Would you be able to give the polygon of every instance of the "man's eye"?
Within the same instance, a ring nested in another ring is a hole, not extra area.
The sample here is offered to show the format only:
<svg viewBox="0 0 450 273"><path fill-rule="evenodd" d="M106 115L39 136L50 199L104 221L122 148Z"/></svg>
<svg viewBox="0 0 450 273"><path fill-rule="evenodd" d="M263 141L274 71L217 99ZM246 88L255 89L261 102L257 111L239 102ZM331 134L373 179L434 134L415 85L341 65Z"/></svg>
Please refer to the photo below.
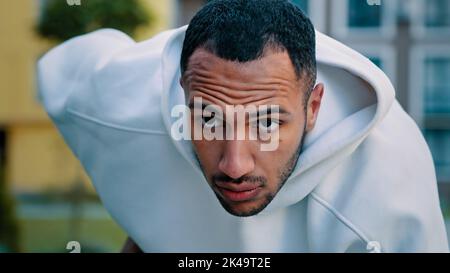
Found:
<svg viewBox="0 0 450 273"><path fill-rule="evenodd" d="M202 116L202 122L203 126L211 128L215 127L219 125L219 119L216 118L214 113L212 113L211 116Z"/></svg>
<svg viewBox="0 0 450 273"><path fill-rule="evenodd" d="M267 132L271 132L278 129L280 122L281 121L270 118L265 118L263 119L259 119L258 121L258 125L259 129L264 131Z"/></svg>

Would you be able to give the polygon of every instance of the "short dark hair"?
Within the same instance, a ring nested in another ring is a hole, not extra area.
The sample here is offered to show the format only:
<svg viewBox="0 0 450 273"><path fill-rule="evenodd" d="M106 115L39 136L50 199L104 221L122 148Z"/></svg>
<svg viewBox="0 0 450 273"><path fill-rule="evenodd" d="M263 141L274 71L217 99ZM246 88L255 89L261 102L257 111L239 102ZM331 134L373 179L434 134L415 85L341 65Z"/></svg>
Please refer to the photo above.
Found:
<svg viewBox="0 0 450 273"><path fill-rule="evenodd" d="M305 74L307 80L308 93L304 96L307 101L314 86L316 78L315 37L314 28L310 20L298 7L286 0L214 0L208 2L192 19L187 29L183 45L180 64L182 75L186 71L189 58L197 48L203 48L223 59L241 62L247 62L263 57L265 49L269 48L281 51L287 50L289 56L294 67L298 80Z"/></svg>

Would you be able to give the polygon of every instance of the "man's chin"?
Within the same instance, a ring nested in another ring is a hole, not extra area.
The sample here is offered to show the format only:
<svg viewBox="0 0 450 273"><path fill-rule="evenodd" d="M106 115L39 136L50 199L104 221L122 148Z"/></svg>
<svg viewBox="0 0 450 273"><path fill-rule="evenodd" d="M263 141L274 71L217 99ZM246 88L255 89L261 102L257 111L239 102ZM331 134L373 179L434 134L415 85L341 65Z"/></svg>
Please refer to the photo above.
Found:
<svg viewBox="0 0 450 273"><path fill-rule="evenodd" d="M248 217L256 215L263 211L272 200L273 198L266 197L259 200L243 202L235 203L230 203L226 201L220 196L216 194L217 197L223 208L229 213L234 216L241 217Z"/></svg>

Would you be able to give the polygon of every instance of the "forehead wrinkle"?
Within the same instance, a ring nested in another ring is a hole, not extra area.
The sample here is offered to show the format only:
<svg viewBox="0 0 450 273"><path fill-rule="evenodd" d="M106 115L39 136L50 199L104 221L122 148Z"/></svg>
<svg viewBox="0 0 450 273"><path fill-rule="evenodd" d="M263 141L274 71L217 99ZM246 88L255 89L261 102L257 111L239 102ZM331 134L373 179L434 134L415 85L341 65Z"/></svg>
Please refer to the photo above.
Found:
<svg viewBox="0 0 450 273"><path fill-rule="evenodd" d="M219 105L223 106L228 105L241 105L245 106L250 105L278 105L282 106L283 105L288 106L290 101L289 97L286 93L281 96L271 96L267 94L263 94L258 96L249 97L244 99L236 100L228 96L227 96L220 92L204 92L201 90L197 90L199 91L194 91L190 94L188 103L191 103L195 97L200 97L206 101L207 103Z"/></svg>
<svg viewBox="0 0 450 273"><path fill-rule="evenodd" d="M212 93L217 92L233 98L240 98L244 99L249 97L260 96L284 96L293 89L297 92L298 85L283 79L271 79L260 81L264 83L249 83L237 82L229 80L224 80L224 77L208 73L210 75L204 76L192 70L185 78L187 85L189 91L202 91L206 93L210 92ZM268 92L267 94L260 94Z"/></svg>
<svg viewBox="0 0 450 273"><path fill-rule="evenodd" d="M227 78L222 75L215 73L215 74L207 72L199 71L193 71L185 76L188 83L202 84L211 86L215 85L217 86L221 86L227 89L234 90L243 91L266 90L276 90L285 87L295 89L297 86L297 82L294 83L288 80L281 78L275 77L269 78L265 77L261 77L261 79L241 80L236 80Z"/></svg>
<svg viewBox="0 0 450 273"><path fill-rule="evenodd" d="M212 84L191 83L189 86L190 93L199 92L212 95L223 99L224 100L230 99L231 100L242 100L243 102L251 100L257 100L261 98L272 97L277 98L283 97L287 97L290 91L290 89L283 86L275 85L277 86L265 86L262 88L249 91L244 91L231 89L227 87L220 86Z"/></svg>
<svg viewBox="0 0 450 273"><path fill-rule="evenodd" d="M255 96L262 96L260 95L268 96L270 95L275 96L288 92L289 88L284 87L279 85L261 86L255 86L254 88L247 90L239 89L235 87L230 86L227 84L218 84L206 83L208 84L194 82L194 83L189 84L189 89L191 92L194 91L201 90L205 92L219 92L231 97L238 98L243 98Z"/></svg>
<svg viewBox="0 0 450 273"><path fill-rule="evenodd" d="M213 88L216 86L212 86L212 88L208 88L204 86L199 85L199 86L192 85L192 89L190 89L189 96L191 100L194 97L202 97L211 100L215 103L219 103L218 102L229 105L239 105L256 104L264 100L285 100L289 101L289 89L283 88L278 89L280 90L270 89L262 91L260 90L247 91L225 90L227 89Z"/></svg>
<svg viewBox="0 0 450 273"><path fill-rule="evenodd" d="M244 105L259 104L267 100L281 99L280 97L268 96L255 96L237 100L228 96L226 96L221 93L212 93L199 91L195 91L192 95L191 93L191 98L196 97L201 97L213 103L218 103L215 101L220 101L220 104L229 105Z"/></svg>

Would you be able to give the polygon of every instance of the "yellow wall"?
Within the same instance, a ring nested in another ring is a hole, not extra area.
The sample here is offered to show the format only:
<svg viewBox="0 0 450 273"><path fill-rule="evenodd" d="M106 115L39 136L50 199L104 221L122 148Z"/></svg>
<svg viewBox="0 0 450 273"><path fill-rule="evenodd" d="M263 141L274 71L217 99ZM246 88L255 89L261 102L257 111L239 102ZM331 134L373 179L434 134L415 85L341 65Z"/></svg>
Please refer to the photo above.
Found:
<svg viewBox="0 0 450 273"><path fill-rule="evenodd" d="M76 159L70 151L36 99L35 72L34 68L37 60L51 45L48 41L41 39L35 34L34 29L39 13L39 0L1 0L0 6L0 129L7 131L7 156L6 169L7 179L12 189L16 192L41 192L49 190L65 190L81 177L85 184L90 185L89 181ZM168 28L169 23L170 1L162 0L141 0L152 9L157 19L152 27L143 28L138 31L138 40L145 39L164 29Z"/></svg>
<svg viewBox="0 0 450 273"><path fill-rule="evenodd" d="M51 124L27 124L12 126L9 132L9 163L8 174L13 186L14 192L34 192L65 189L80 179L84 182L88 189L93 189L84 175L78 162L60 136Z"/></svg>
<svg viewBox="0 0 450 273"><path fill-rule="evenodd" d="M0 124L13 124L17 122L34 121L46 121L46 116L44 112L34 99L34 66L39 53L45 48L46 43L36 37L33 30L37 9L34 4L38 1L28 0L20 0L16 1L0 1L0 16L1 20L0 29L0 61Z"/></svg>
<svg viewBox="0 0 450 273"><path fill-rule="evenodd" d="M173 1L169 0L140 0L145 4L146 4L155 16L155 20L152 24L150 28L144 27L138 30L136 40L142 40L147 39L152 36L159 32L166 30L170 27L174 9L175 8L172 4Z"/></svg>

